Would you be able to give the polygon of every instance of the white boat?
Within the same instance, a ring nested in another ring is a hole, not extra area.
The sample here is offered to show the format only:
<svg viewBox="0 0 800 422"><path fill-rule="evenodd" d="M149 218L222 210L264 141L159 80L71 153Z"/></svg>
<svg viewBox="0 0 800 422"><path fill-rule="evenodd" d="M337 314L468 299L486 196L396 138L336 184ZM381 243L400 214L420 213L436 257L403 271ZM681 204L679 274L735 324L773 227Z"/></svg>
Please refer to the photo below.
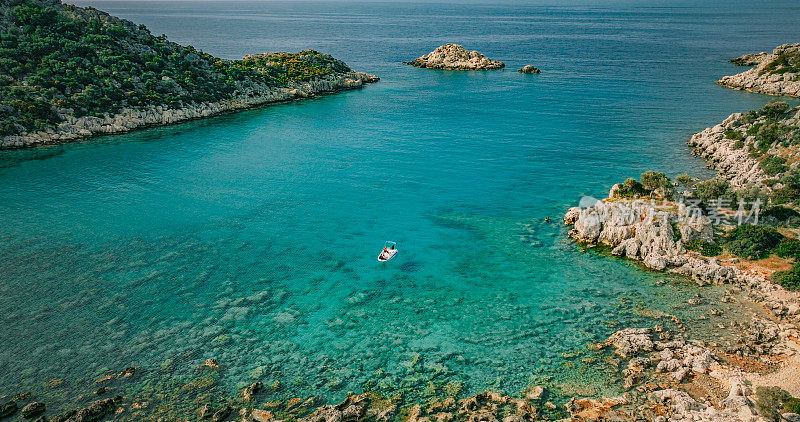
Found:
<svg viewBox="0 0 800 422"><path fill-rule="evenodd" d="M396 247L396 242L390 241L386 241L382 250L378 257L378 261L385 262L393 258L397 254L398 250Z"/></svg>

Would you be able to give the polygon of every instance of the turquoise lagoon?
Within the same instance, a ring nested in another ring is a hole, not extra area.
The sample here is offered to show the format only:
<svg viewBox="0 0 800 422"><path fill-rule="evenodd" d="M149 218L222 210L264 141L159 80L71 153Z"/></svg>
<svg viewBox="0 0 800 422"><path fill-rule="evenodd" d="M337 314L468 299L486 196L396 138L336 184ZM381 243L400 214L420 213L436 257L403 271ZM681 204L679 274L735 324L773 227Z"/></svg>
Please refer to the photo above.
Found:
<svg viewBox="0 0 800 422"><path fill-rule="evenodd" d="M506 4L254 2L83 2L167 34L171 39L230 59L254 52L311 48L335 54L357 69L380 75L383 81L356 91L179 125L60 146L0 153L0 395L32 391L54 408L64 407L105 373L141 365L140 385L168 381L179 386L198 376L195 368L207 358L218 359L224 371L215 388L223 395L255 380L284 386L269 397L316 395L332 401L364 389L435 394L449 383L463 382L462 395L493 388L513 395L531 383L547 382L569 394L605 392L614 375L581 359L591 354L585 344L602 340L622 326L667 323L661 312L691 319L707 310L680 305L695 294L720 295L720 289L702 289L642 270L633 264L582 251L567 240L559 217L583 195L603 196L612 184L646 170L709 175L684 146L690 134L721 121L731 113L762 106L769 98L717 87L714 79L739 70L725 60L800 39L800 6L725 2L704 6L626 2L591 6ZM458 42L507 63L507 70L479 73L420 70L400 64L447 42ZM400 255L383 265L375 257L386 239L398 241ZM543 69L542 75L522 75L514 71L526 63ZM63 378L63 390L47 390L46 382ZM696 336L714 337L695 323Z"/></svg>

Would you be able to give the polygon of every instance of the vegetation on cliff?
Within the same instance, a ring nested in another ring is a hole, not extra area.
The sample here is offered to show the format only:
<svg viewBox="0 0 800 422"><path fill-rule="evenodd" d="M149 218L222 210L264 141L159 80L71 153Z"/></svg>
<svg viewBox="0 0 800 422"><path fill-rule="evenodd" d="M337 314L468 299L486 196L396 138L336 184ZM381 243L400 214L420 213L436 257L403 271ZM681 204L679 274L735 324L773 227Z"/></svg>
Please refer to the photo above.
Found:
<svg viewBox="0 0 800 422"><path fill-rule="evenodd" d="M59 0L0 0L0 136L15 135L51 128L69 116L102 115L119 113L123 108L137 108L157 105L176 109L191 103L220 101L233 98L245 88L255 86L282 86L331 74L351 71L344 63L329 56L310 50L297 53L274 53L250 56L234 61L220 59L189 46L184 46L168 41L165 36L153 36L146 28L89 7L85 8L62 4Z"/></svg>
<svg viewBox="0 0 800 422"><path fill-rule="evenodd" d="M800 48L796 48L792 49L787 49L779 54L764 67L764 72L771 74L800 73Z"/></svg>

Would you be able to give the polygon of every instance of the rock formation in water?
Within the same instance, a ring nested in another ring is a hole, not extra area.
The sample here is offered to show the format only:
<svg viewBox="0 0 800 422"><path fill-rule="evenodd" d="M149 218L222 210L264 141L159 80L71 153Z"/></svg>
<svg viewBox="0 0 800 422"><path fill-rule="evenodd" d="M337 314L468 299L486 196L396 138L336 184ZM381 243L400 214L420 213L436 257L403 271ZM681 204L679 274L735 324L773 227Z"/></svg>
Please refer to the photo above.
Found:
<svg viewBox="0 0 800 422"><path fill-rule="evenodd" d="M272 53L247 56L240 60L224 60L187 46L170 42L164 36L154 37L146 28L89 7L85 8L64 4L56 0L20 0L12 2L0 2L0 48L3 52L0 62L0 149L56 143L102 134L120 133L142 127L164 125L277 102L356 88L378 80L376 76L354 71L342 62L328 55L309 50L293 53Z"/></svg>
<svg viewBox="0 0 800 422"><path fill-rule="evenodd" d="M537 68L531 65L527 65L518 70L518 72L523 73L532 74L536 74L541 73L540 69Z"/></svg>
<svg viewBox="0 0 800 422"><path fill-rule="evenodd" d="M746 55L730 60L736 64L756 67L735 75L722 77L717 83L726 87L766 94L800 97L800 43L786 44L776 47L771 54L762 53Z"/></svg>
<svg viewBox="0 0 800 422"><path fill-rule="evenodd" d="M506 65L503 62L489 59L476 51L469 51L459 44L447 44L437 48L433 51L410 62L403 62L406 64L422 68L452 70L480 70L501 69Z"/></svg>

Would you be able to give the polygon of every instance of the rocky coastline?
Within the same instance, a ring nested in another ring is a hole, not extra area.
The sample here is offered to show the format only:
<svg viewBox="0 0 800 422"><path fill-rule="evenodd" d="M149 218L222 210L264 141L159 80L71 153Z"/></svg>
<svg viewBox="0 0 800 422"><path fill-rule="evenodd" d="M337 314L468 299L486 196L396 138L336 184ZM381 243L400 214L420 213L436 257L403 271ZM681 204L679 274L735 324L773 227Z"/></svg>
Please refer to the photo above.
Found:
<svg viewBox="0 0 800 422"><path fill-rule="evenodd" d="M783 289L770 281L763 268L754 268L739 259L708 257L686 249L685 245L695 240L712 241L715 230L707 216L691 215L687 207L669 201L655 202L648 199L626 199L616 196L616 184L608 198L586 208L572 207L564 217L565 224L573 226L568 235L580 243L591 247L602 246L609 248L611 254L640 262L647 268L688 277L700 285L719 284L737 292L744 292L752 301L761 305L769 314L768 318L755 317L743 325L748 335L737 347L707 344L685 338L678 341L660 327L625 328L612 335L604 346L611 346L618 355L628 360L624 382L626 388L639 393L645 404L633 413L649 420L752 421L768 421L757 407L756 387L778 387L789 390L795 395L800 394L798 386L786 381L785 374L800 374L800 363L797 358L800 347L797 342L800 319L800 294ZM747 362L760 362L766 365L759 371ZM782 420L799 420L800 416L788 413ZM720 324L739 324L739 321L727 321Z"/></svg>
<svg viewBox="0 0 800 422"><path fill-rule="evenodd" d="M450 43L440 46L431 52L405 64L421 68L448 70L484 70L501 69L505 67L504 63L500 61L490 59L476 51L469 51L459 44Z"/></svg>
<svg viewBox="0 0 800 422"><path fill-rule="evenodd" d="M254 83L245 87L234 98L218 102L191 103L179 108L170 108L163 106L151 106L144 108L125 108L119 113L102 117L92 116L77 117L67 114L60 117L64 120L53 128L21 135L13 135L0 138L0 149L7 149L31 147L75 141L102 135L120 134L144 128L169 125L244 110L257 108L272 104L329 94L360 88L367 84L379 81L377 76L359 72L352 71L323 76L306 82L294 83L284 87L279 87Z"/></svg>
<svg viewBox="0 0 800 422"><path fill-rule="evenodd" d="M625 387L639 392L639 400L645 402L633 414L650 420L749 421L798 421L797 407L789 412L768 408L766 396L784 390L795 396L800 395L800 386L794 381L800 373L799 351L800 293L786 290L774 281L777 268L784 264L779 258L751 259L717 252L706 255L688 245L717 245L733 227L712 220L698 208L658 191L635 191L643 186L632 179L612 187L607 197L588 206L569 208L563 222L572 227L568 235L578 243L591 248L599 247L613 255L636 261L650 270L685 276L700 285L721 285L731 292L741 292L765 312L746 321L723 319L719 326L740 326L745 334L739 345L722 345L715 342L703 343L685 337L678 342L661 327L633 327L618 331L604 345L628 361L625 372ZM742 192L749 190L773 194L786 189L784 177L797 170L793 134L800 123L800 107L790 108L784 103L770 103L761 110L733 114L723 121L692 136L688 144L718 172L717 179ZM774 54L743 57L737 60L746 64L774 61ZM786 228L790 236L796 236L793 230ZM731 214L733 210L719 210Z"/></svg>
<svg viewBox="0 0 800 422"><path fill-rule="evenodd" d="M784 142L773 140L766 146L759 137L759 128L774 126L778 133L796 131L800 124L800 106L782 111L783 116L771 118L763 113L751 112L747 114L737 113L732 114L721 123L693 135L688 143L695 153L708 162L708 167L716 170L733 185L740 187L753 184L769 188L767 180L778 177L791 167L765 169L773 174L766 174L764 167L767 162L762 158L771 157L787 162L794 162L798 156L796 149ZM764 151L761 161L753 156L759 147Z"/></svg>
<svg viewBox="0 0 800 422"><path fill-rule="evenodd" d="M771 54L764 53L748 54L732 59L731 62L738 65L755 67L738 74L724 77L717 81L717 84L730 88L765 94L796 97L800 97L800 71L797 66L797 62L800 58L800 43L786 44L776 47Z"/></svg>

